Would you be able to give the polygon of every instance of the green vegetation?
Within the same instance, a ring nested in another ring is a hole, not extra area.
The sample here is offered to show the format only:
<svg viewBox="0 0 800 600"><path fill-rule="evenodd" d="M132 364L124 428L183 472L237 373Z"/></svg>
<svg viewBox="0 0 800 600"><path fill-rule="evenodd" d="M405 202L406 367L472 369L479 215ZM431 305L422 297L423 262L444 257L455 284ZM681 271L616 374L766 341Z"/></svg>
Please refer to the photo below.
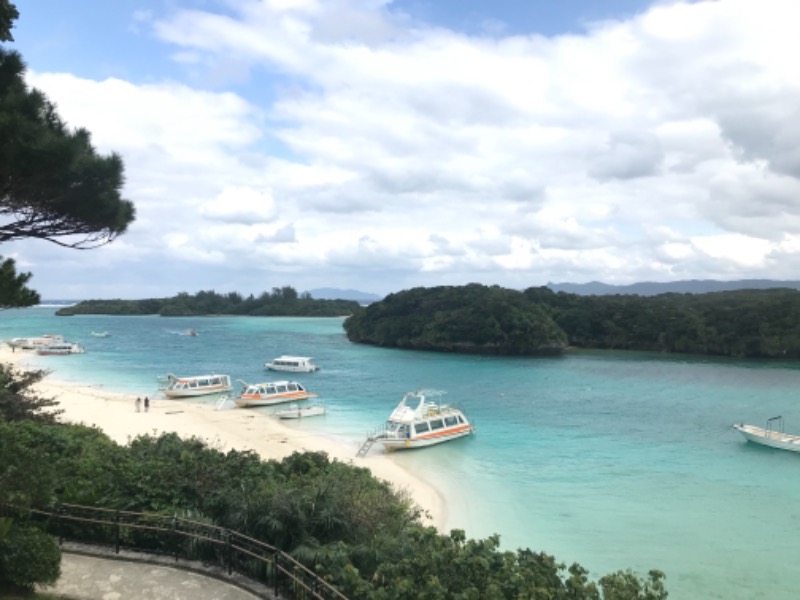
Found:
<svg viewBox="0 0 800 600"><path fill-rule="evenodd" d="M8 258L0 262L0 309L32 306L40 302L40 297L38 293L28 288L26 284L33 275L30 273L16 273L16 265L14 259Z"/></svg>
<svg viewBox="0 0 800 600"><path fill-rule="evenodd" d="M119 155L100 156L91 144L91 136L85 129L69 130L58 115L55 106L38 90L28 88L24 80L25 66L20 54L0 47L0 242L31 238L46 240L64 247L85 249L107 244L126 231L136 216L133 204L121 198L120 191L124 181L124 165ZM25 286L31 273L16 274L14 260L5 259L0 270L0 308L30 306L39 302L39 295ZM0 0L0 42L14 41L11 32L14 22L19 16L17 9L9 0Z"/></svg>
<svg viewBox="0 0 800 600"><path fill-rule="evenodd" d="M550 310L544 305L532 302L522 293L494 286L488 287L477 284L471 284L463 287L418 288L389 295L383 300L361 309L346 320L344 326L349 339L355 342L410 349L521 355L552 354L559 353L567 346L567 337L554 321Z"/></svg>
<svg viewBox="0 0 800 600"><path fill-rule="evenodd" d="M653 570L644 578L626 570L610 574L594 582L588 579L586 570L577 563L567 567L548 554L525 549L502 551L497 534L481 541L469 539L458 529L445 535L421 524L422 513L406 493L394 491L388 483L374 478L368 470L329 459L325 453L296 453L281 461L263 461L252 452L222 452L197 439L182 440L176 435L142 436L121 447L95 428L57 423L48 413L54 403L31 396L28 383L43 374L29 375L19 382L21 374L7 366L0 369L0 476L0 580L27 589L58 577L58 546L28 519L29 508L50 506L58 502L186 517L228 528L277 546L320 574L352 600L482 599L513 600L665 600L664 574Z"/></svg>
<svg viewBox="0 0 800 600"><path fill-rule="evenodd" d="M212 291L201 291L194 295L181 293L171 298L134 300L91 300L83 301L75 305L59 309L56 314L62 316L85 314L136 315L186 316L209 315L282 316L340 316L352 314L361 306L357 302L346 300L315 300L308 294L298 295L295 289L289 286L274 288L271 293L265 292L256 298L252 295L246 298L235 292L222 295Z"/></svg>
<svg viewBox="0 0 800 600"><path fill-rule="evenodd" d="M60 575L60 550L55 540L27 523L25 519L32 505L47 505L54 500L55 466L48 462L47 449L37 446L30 432L42 427L54 426L58 413L55 401L39 397L30 388L47 374L43 371L27 372L17 370L10 365L0 365L0 470L0 593L17 593L32 589L36 584L53 584Z"/></svg>
<svg viewBox="0 0 800 600"><path fill-rule="evenodd" d="M516 355L558 354L569 347L686 353L748 358L800 358L800 291L791 289L746 290L700 294L666 294L648 297L627 295L603 296L581 296L562 292L556 293L545 287L529 288L523 292L474 284L460 287L417 288L390 295L381 301L360 309L344 322L344 327L350 341L397 348Z"/></svg>

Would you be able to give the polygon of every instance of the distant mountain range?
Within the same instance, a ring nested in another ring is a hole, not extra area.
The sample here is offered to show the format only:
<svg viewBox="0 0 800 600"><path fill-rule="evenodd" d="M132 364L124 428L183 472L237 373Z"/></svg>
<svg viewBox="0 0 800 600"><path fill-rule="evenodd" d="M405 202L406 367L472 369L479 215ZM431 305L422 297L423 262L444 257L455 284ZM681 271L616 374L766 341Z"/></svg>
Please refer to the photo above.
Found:
<svg viewBox="0 0 800 600"><path fill-rule="evenodd" d="M702 280L686 280L671 282L643 282L626 285L612 285L599 282L590 282L581 284L569 283L549 283L545 286L556 292L565 292L580 295L633 295L650 296L667 293L685 293L696 294L747 289L768 289L779 288L800 289L800 281L786 281L759 279L747 279L732 281Z"/></svg>
<svg viewBox="0 0 800 600"><path fill-rule="evenodd" d="M768 289L779 288L800 289L800 281L787 281L760 279L746 279L733 281L701 280L686 280L671 282L643 282L626 285L613 285L600 282L576 283L549 283L545 286L556 292L565 292L580 295L612 295L616 294L650 296L667 293L687 293L696 294L744 289ZM351 289L327 288L317 288L307 291L314 299L339 300L350 300L365 304L381 301L383 296ZM64 306L77 304L79 300L50 299L42 301L42 305Z"/></svg>
<svg viewBox="0 0 800 600"><path fill-rule="evenodd" d="M323 299L336 300L336 299L357 301L363 304L380 301L383 297L378 295L372 294L350 289L324 288L318 288L307 291L313 298L321 300Z"/></svg>

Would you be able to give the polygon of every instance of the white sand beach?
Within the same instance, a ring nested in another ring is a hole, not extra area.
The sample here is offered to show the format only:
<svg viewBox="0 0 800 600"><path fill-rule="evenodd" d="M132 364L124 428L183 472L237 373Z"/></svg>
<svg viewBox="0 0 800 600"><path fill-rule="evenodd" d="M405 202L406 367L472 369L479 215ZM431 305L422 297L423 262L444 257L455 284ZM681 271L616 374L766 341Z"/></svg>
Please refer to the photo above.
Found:
<svg viewBox="0 0 800 600"><path fill-rule="evenodd" d="M443 530L446 518L444 499L435 487L399 466L390 455L373 453L365 458L357 458L352 447L346 447L334 441L284 426L279 420L261 412L244 409L216 410L211 406L155 397L150 398L149 412L136 412L136 395L118 394L93 385L79 385L58 381L49 375L35 387L42 397L55 399L63 411L62 421L96 426L117 442L123 444L140 435L174 432L183 437L196 437L204 440L212 447L224 451L232 449L254 451L265 459L281 459L297 451L324 451L333 459L369 469L375 476L390 483L396 490L406 490L427 515L424 522ZM3 344L0 348L0 362L13 364L20 369L30 369L31 365L25 360L31 356L23 351L14 352Z"/></svg>

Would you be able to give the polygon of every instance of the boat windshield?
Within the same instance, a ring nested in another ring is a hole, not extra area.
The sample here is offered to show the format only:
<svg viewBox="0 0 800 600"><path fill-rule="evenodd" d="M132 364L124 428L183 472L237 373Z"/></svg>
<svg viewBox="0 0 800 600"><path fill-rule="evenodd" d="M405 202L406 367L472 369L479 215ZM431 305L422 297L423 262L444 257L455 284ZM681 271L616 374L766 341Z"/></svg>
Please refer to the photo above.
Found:
<svg viewBox="0 0 800 600"><path fill-rule="evenodd" d="M398 437L407 437L409 432L409 428L408 424L404 424L388 421L386 424L386 429L387 433L394 435Z"/></svg>

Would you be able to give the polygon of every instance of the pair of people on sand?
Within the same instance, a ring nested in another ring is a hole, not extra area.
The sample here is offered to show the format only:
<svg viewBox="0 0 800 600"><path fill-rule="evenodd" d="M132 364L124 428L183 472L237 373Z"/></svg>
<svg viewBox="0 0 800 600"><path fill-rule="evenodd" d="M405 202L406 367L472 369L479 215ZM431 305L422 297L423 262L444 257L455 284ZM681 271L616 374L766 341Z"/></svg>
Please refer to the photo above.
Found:
<svg viewBox="0 0 800 600"><path fill-rule="evenodd" d="M140 397L137 397L135 403L136 408L136 412L141 412L141 409L142 401ZM144 399L144 410L145 412L149 412L149 405L150 407L149 397L146 396Z"/></svg>

